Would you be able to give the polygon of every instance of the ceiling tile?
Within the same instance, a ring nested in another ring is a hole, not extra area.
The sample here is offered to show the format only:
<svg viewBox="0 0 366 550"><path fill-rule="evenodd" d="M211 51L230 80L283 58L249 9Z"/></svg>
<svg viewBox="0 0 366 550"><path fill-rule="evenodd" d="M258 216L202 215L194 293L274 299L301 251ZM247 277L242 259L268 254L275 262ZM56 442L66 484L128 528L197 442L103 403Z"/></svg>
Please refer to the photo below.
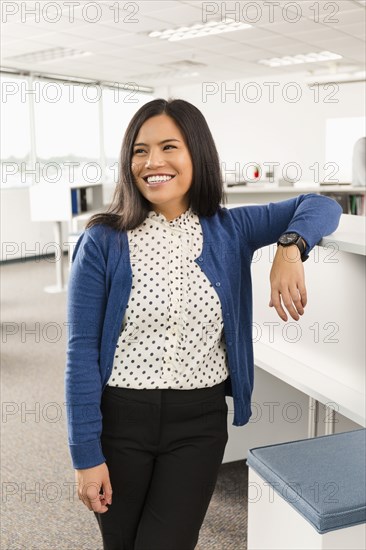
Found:
<svg viewBox="0 0 366 550"><path fill-rule="evenodd" d="M184 26L188 26L195 23L202 23L202 11L198 2L197 7L188 5L184 5L179 2L174 2L175 6L173 7L169 7L169 2L160 2L160 10L153 11L153 17L166 23L168 27L174 28ZM149 2L142 2L141 13L145 14L146 9L149 14L149 8L143 6L151 4Z"/></svg>
<svg viewBox="0 0 366 550"><path fill-rule="evenodd" d="M122 25L118 25L123 32L135 33L144 31L149 32L147 31L160 30L166 28L166 22L158 19L147 14L142 14L140 11L137 18L139 22L131 23L127 21Z"/></svg>
<svg viewBox="0 0 366 550"><path fill-rule="evenodd" d="M102 41L110 44L111 48L115 48L120 45L122 49L125 49L136 46L141 46L145 45L149 47L149 46L158 42L149 37L146 33L138 33L132 34L122 34L118 36L110 38L108 37Z"/></svg>
<svg viewBox="0 0 366 550"><path fill-rule="evenodd" d="M293 41L290 45L286 45L272 46L271 49L274 55L272 56L275 57L289 55L293 56L294 55L304 54L309 53L312 48L309 44L298 42Z"/></svg>
<svg viewBox="0 0 366 550"><path fill-rule="evenodd" d="M290 39L283 36L278 36L274 35L274 36L263 39L260 42L252 43L263 49L272 49L273 47L280 46L290 46L294 41Z"/></svg>
<svg viewBox="0 0 366 550"><path fill-rule="evenodd" d="M337 0L337 4L340 12L347 11L351 11L355 9L360 9L360 4L358 0ZM362 10L362 5L361 8Z"/></svg>
<svg viewBox="0 0 366 550"><path fill-rule="evenodd" d="M253 28L245 29L238 31L225 33L221 35L217 35L182 41L183 42L189 42L196 45L194 47L200 47L205 45L209 43L214 44L217 38L223 39L226 41L231 41L237 43L244 43L257 42L264 38L266 38L274 36L272 32L258 28L252 27Z"/></svg>
<svg viewBox="0 0 366 550"><path fill-rule="evenodd" d="M361 64L363 65L361 67L360 65L360 70L365 70L366 54L364 49L358 49L358 51L354 49L352 52L347 53L348 56L357 62Z"/></svg>
<svg viewBox="0 0 366 550"><path fill-rule="evenodd" d="M46 47L48 46L43 43L33 40L22 40L20 46L23 54L40 51L45 49L49 49Z"/></svg>
<svg viewBox="0 0 366 550"><path fill-rule="evenodd" d="M57 21L53 22L42 17L41 16L37 22L33 19L29 18L24 19L21 24L23 28L30 28L34 30L38 33L45 32L58 32L68 30L81 25L85 24L84 21L75 20L73 24L69 17L63 16ZM5 29L9 23L4 24Z"/></svg>
<svg viewBox="0 0 366 550"><path fill-rule="evenodd" d="M224 39L217 37L215 41L210 41L210 43L205 42L200 49L204 49L212 52L216 52L220 54L229 54L235 52L243 46L240 42L228 41ZM184 42L186 41L181 41Z"/></svg>
<svg viewBox="0 0 366 550"><path fill-rule="evenodd" d="M65 33L39 33L36 38L37 42L43 43L43 49L56 47L72 47L72 48L84 50L85 49L79 45L85 42L85 38L80 37L76 37Z"/></svg>
<svg viewBox="0 0 366 550"><path fill-rule="evenodd" d="M7 23L2 25L1 29L2 35L2 42L6 41L6 42L12 39L16 39L27 38L35 36L40 32L36 27L32 26L28 26L20 23L16 24L17 23L11 24Z"/></svg>
<svg viewBox="0 0 366 550"><path fill-rule="evenodd" d="M137 60L136 61L136 66L141 60L144 64L148 64L149 66L153 66L160 67L160 71L161 69L161 65L172 63L179 61L174 56L166 54L164 55L161 54L157 55L146 53L146 54L142 56Z"/></svg>
<svg viewBox="0 0 366 550"><path fill-rule="evenodd" d="M301 18L299 21L291 23L289 22L277 22L269 24L264 25L261 27L274 33L293 36L300 32L308 32L326 29L321 23L317 23L305 18Z"/></svg>
<svg viewBox="0 0 366 550"><path fill-rule="evenodd" d="M332 41L332 50L336 53L340 48L344 51L353 51L359 49L364 49L364 45L362 41L356 37L350 36L342 36ZM319 42L319 46L323 43Z"/></svg>
<svg viewBox="0 0 366 550"><path fill-rule="evenodd" d="M112 38L120 35L123 31L116 29L114 30L107 26L101 25L94 26L90 24L86 24L86 25L70 27L66 34L70 34L71 36L80 37L83 39L87 38L98 40L102 40L105 38Z"/></svg>
<svg viewBox="0 0 366 550"><path fill-rule="evenodd" d="M121 57L127 57L127 53L125 48L117 48L117 46L108 42L99 41L86 40L78 43L78 49L85 51L89 51L98 54L114 55L114 51L115 52L119 51Z"/></svg>
<svg viewBox="0 0 366 550"><path fill-rule="evenodd" d="M327 1L315 2L308 0L300 2L301 9L304 16L312 20L324 20L322 19L330 20L339 18L340 14L344 12L357 11L363 8L361 6L351 0L341 0L326 2Z"/></svg>
<svg viewBox="0 0 366 550"><path fill-rule="evenodd" d="M262 29L256 26L249 27L251 28L236 30L238 31L228 32L218 36L223 36L226 40L236 42L247 42L251 40L258 40L263 37L272 36L272 32L265 29Z"/></svg>
<svg viewBox="0 0 366 550"><path fill-rule="evenodd" d="M296 34L296 39L302 42L310 44L316 44L319 42L328 42L331 44L332 41L342 36L336 29L326 28L327 29L322 28L315 31L309 32L300 32Z"/></svg>
<svg viewBox="0 0 366 550"><path fill-rule="evenodd" d="M142 0L138 2L139 9L139 13L145 14L149 14L158 11L160 11L166 7L166 9L171 10L175 8L180 8L182 4L185 4L185 2L176 1L172 0ZM200 6L201 2L197 1L193 3L197 6ZM189 3L186 7L189 8Z"/></svg>
<svg viewBox="0 0 366 550"><path fill-rule="evenodd" d="M197 47L197 40L185 40L179 41L169 42L165 40L151 39L151 42L140 47L147 50L151 53L160 53L171 52L194 49L195 50L201 49ZM210 38L205 38L203 40L207 40ZM202 45L203 48L203 42Z"/></svg>
<svg viewBox="0 0 366 550"><path fill-rule="evenodd" d="M262 49L248 48L249 49L244 49L239 51L235 54L231 54L230 56L234 59L239 59L250 62L256 62L260 60L261 59L265 59L271 57L271 53L267 50Z"/></svg>
<svg viewBox="0 0 366 550"><path fill-rule="evenodd" d="M336 21L329 21L323 20L325 25L341 30L343 26L351 24L356 23L365 19L365 10L360 7L360 10L356 10L347 12L339 12L333 19Z"/></svg>
<svg viewBox="0 0 366 550"><path fill-rule="evenodd" d="M342 27L342 33L344 33L348 34L352 36L355 36L365 41L366 35L366 30L365 21L361 21L358 23L350 25L346 25Z"/></svg>
<svg viewBox="0 0 366 550"><path fill-rule="evenodd" d="M3 63L8 67L12 66L14 62L12 59L8 60L9 57L20 55L24 52L23 48L19 48L16 43L12 43L12 44L2 46L1 51L1 57L2 63Z"/></svg>

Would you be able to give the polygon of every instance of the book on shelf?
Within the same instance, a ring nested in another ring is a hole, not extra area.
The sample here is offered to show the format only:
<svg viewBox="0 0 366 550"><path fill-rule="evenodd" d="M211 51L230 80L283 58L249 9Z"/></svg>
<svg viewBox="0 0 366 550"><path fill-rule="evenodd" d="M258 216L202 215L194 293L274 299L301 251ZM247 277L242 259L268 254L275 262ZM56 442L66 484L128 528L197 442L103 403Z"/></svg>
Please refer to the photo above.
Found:
<svg viewBox="0 0 366 550"><path fill-rule="evenodd" d="M364 215L365 213L365 195L349 195L349 203L350 201L349 208L350 214L360 215Z"/></svg>
<svg viewBox="0 0 366 550"><path fill-rule="evenodd" d="M88 210L87 205L87 193L86 195L87 189L84 187L79 189L80 197L80 210L81 212L85 212Z"/></svg>
<svg viewBox="0 0 366 550"><path fill-rule="evenodd" d="M347 214L358 215L365 215L365 194L344 194L333 192L323 192L322 194L326 196L330 197L337 201L342 207L343 213Z"/></svg>
<svg viewBox="0 0 366 550"><path fill-rule="evenodd" d="M71 189L71 196L72 210L72 214L74 215L78 214L79 210L78 203L78 196L77 189Z"/></svg>
<svg viewBox="0 0 366 550"><path fill-rule="evenodd" d="M88 211L88 204L92 202L92 190L85 187L80 187L82 188L71 189L72 214L75 215Z"/></svg>

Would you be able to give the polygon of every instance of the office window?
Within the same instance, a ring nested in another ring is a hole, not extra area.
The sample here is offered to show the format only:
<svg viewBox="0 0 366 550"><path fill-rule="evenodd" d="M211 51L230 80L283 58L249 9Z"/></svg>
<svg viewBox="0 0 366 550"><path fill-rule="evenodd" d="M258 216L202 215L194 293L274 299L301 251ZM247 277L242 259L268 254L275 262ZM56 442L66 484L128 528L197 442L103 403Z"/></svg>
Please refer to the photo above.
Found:
<svg viewBox="0 0 366 550"><path fill-rule="evenodd" d="M99 123L98 90L82 84L74 84L41 80L37 82L39 89L39 101L35 103L36 152L42 181L67 181L78 184L100 182L102 178L100 163L100 142Z"/></svg>
<svg viewBox="0 0 366 550"><path fill-rule="evenodd" d="M116 89L103 89L103 109L104 131L104 147L106 163L106 177L105 182L110 184L117 183L118 177L118 166L121 147L124 134L130 120L134 114L144 104L156 98L152 95L133 92Z"/></svg>
<svg viewBox="0 0 366 550"><path fill-rule="evenodd" d="M31 184L33 178L25 172L31 168L31 143L30 120L29 103L30 99L26 92L29 87L27 79L2 73L0 76L1 92L1 187L6 188L27 186Z"/></svg>

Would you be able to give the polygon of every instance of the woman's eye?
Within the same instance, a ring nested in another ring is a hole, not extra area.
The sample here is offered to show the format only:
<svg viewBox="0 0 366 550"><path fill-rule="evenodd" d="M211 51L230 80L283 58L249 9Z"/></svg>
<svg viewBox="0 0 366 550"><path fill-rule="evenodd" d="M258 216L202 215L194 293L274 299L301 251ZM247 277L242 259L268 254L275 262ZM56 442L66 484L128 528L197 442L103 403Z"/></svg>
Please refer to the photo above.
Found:
<svg viewBox="0 0 366 550"><path fill-rule="evenodd" d="M134 152L134 154L138 154L142 152L147 152L143 149L135 149ZM165 144L164 149L167 147L177 148L175 146L171 145L166 145Z"/></svg>

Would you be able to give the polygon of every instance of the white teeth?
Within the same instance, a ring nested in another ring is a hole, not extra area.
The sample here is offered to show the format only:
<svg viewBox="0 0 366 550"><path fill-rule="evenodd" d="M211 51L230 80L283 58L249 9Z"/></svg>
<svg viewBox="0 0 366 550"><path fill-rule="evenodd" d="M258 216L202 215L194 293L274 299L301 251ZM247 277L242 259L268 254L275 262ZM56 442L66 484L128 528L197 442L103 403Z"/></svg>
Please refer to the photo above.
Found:
<svg viewBox="0 0 366 550"><path fill-rule="evenodd" d="M147 182L149 183L164 182L169 180L172 179L172 176L152 176L147 178Z"/></svg>

